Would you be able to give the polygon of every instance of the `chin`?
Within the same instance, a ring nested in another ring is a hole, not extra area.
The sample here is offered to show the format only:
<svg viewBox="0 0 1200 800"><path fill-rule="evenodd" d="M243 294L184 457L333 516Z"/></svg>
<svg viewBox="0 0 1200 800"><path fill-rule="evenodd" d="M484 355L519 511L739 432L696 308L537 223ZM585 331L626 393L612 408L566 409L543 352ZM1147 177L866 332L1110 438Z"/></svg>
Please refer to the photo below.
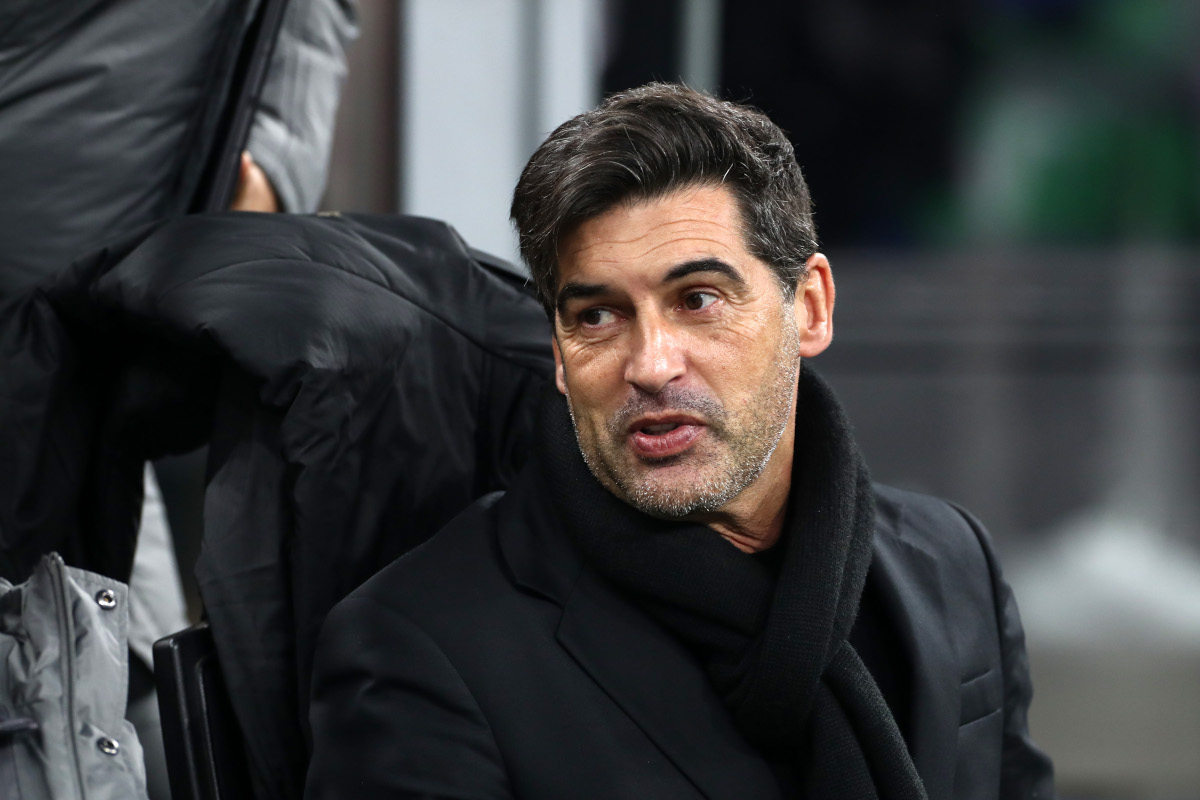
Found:
<svg viewBox="0 0 1200 800"><path fill-rule="evenodd" d="M625 500L642 512L658 517L672 519L684 518L695 514L716 511L725 505L736 492L736 487L723 480L714 481L711 476L704 476L691 471L687 476L665 481L645 478L631 485L622 486L622 494Z"/></svg>

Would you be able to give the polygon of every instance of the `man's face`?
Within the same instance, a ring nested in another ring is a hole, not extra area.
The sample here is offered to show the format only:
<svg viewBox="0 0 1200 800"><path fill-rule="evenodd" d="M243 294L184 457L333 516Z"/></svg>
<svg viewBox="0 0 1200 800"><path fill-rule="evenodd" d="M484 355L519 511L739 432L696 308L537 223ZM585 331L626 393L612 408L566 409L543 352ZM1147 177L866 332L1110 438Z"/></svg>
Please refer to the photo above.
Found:
<svg viewBox="0 0 1200 800"><path fill-rule="evenodd" d="M808 281L802 282L794 299L788 299L768 266L745 249L738 203L727 188L699 185L656 199L621 205L580 225L560 244L555 343L559 390L566 392L581 450L593 474L614 494L647 513L674 518L725 510L755 484L781 482L784 495L790 479L796 381L801 355L814 355L828 344L832 289L824 256L817 256L818 284L829 289L828 308L816 309ZM815 312L824 326L818 336L813 334ZM757 495L780 487L758 486Z"/></svg>

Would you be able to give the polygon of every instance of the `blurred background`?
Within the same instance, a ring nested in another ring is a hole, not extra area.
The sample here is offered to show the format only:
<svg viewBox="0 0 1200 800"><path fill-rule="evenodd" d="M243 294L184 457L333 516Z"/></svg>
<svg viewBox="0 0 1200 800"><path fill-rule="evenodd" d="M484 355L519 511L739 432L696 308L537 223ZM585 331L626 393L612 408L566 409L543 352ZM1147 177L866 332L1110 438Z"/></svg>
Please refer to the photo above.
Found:
<svg viewBox="0 0 1200 800"><path fill-rule="evenodd" d="M1200 798L1200 226L1200 1L1180 0L360 0L362 35L352 50L324 207L330 210L415 213L449 220L474 247L518 260L506 210L524 160L551 129L606 94L658 78L685 82L764 109L790 134L816 200L818 230L839 286L835 345L816 362L842 396L876 479L958 500L989 524L1022 607L1036 689L1031 731L1056 761L1059 789L1065 798ZM165 464L164 490L186 473ZM172 514L176 529L192 524L184 508Z"/></svg>

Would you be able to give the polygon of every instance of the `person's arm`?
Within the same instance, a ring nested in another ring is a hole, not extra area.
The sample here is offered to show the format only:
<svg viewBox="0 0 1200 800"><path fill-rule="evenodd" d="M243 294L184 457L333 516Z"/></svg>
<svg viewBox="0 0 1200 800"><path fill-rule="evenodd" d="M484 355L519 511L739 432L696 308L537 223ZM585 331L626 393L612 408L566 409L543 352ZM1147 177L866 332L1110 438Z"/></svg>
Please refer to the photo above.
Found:
<svg viewBox="0 0 1200 800"><path fill-rule="evenodd" d="M384 798L512 798L507 774L488 722L456 669L429 635L399 614L366 598L351 598L336 606L323 625L315 659L310 713L313 747L305 795L308 800L357 797Z"/></svg>
<svg viewBox="0 0 1200 800"><path fill-rule="evenodd" d="M247 148L268 179L282 211L307 214L316 210L325 186L337 106L346 69L345 48L357 34L354 0L291 0L288 5L255 116Z"/></svg>
<svg viewBox="0 0 1200 800"><path fill-rule="evenodd" d="M966 519L979 541L986 558L991 577L1001 651L1001 666L1004 683L1003 709L1004 713L1000 797L1004 800L1048 800L1055 797L1052 762L1033 742L1028 729L1028 711L1033 692L1023 630L1014 594L1004 578L990 537L980 522L964 509L955 507Z"/></svg>

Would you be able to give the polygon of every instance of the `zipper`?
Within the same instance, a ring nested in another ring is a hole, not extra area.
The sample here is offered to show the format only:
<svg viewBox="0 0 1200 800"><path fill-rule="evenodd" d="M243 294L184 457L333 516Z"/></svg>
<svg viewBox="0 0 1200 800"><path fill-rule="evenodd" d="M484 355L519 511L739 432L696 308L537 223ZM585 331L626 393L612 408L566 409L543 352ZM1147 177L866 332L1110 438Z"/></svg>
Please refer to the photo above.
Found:
<svg viewBox="0 0 1200 800"><path fill-rule="evenodd" d="M70 598L67 591L67 578L65 562L58 553L52 552L47 557L49 572L55 589L56 609L59 626L58 632L60 639L60 655L62 662L63 680L69 744L77 787L77 797L81 800L85 800L84 782L80 760L78 739L75 729L75 700L74 629L70 611Z"/></svg>

